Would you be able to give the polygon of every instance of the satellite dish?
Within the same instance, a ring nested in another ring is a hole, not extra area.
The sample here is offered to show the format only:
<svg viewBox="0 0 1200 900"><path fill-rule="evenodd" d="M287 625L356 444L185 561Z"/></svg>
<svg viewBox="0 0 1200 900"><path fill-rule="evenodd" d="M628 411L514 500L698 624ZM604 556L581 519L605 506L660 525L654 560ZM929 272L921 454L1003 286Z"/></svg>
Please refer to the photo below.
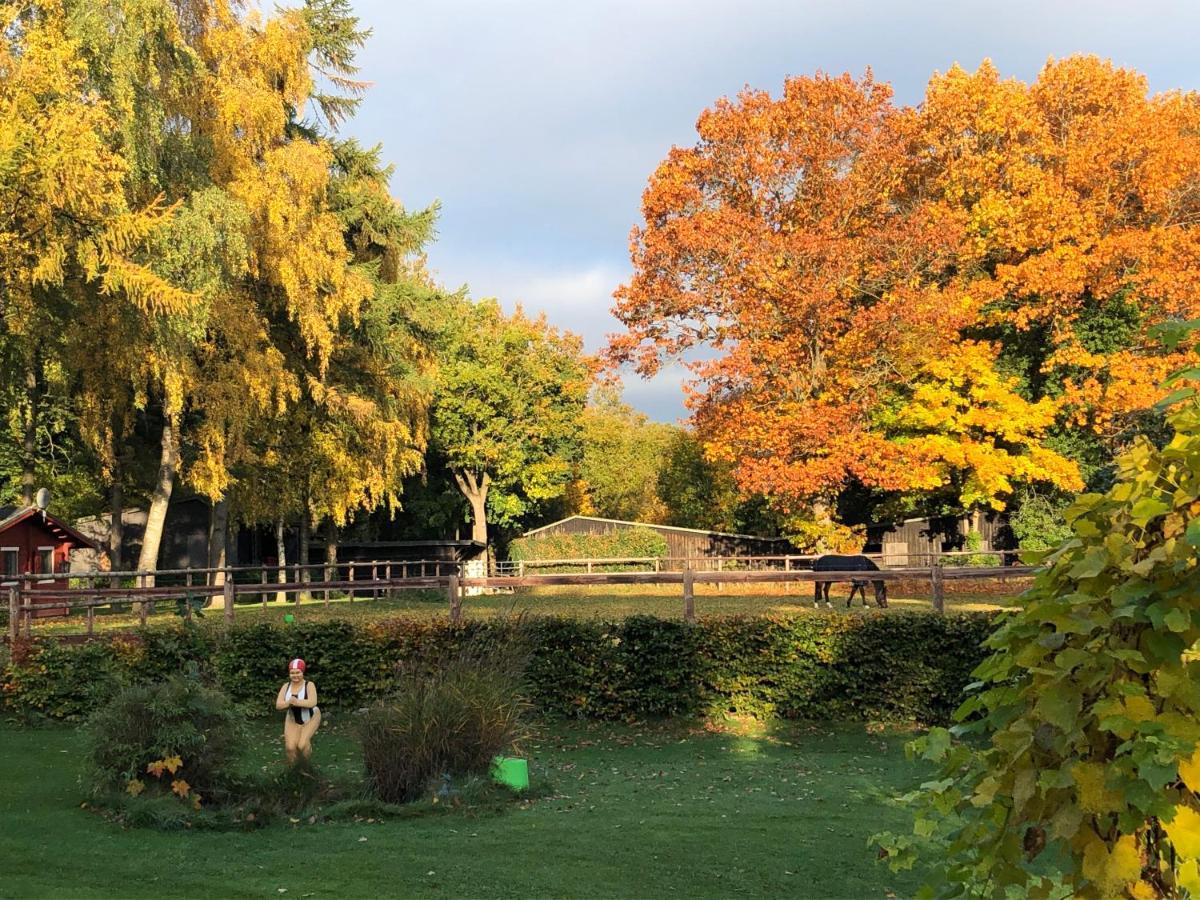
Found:
<svg viewBox="0 0 1200 900"><path fill-rule="evenodd" d="M44 511L47 507L50 500L50 495L48 489L43 487L37 490L35 497L35 504L37 508Z"/></svg>

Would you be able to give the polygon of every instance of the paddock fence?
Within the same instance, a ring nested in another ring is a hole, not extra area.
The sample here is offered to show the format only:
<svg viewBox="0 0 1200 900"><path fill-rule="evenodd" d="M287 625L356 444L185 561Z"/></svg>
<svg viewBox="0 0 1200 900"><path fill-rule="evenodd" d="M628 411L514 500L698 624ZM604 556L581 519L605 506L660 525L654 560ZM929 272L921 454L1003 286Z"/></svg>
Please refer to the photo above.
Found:
<svg viewBox="0 0 1200 900"><path fill-rule="evenodd" d="M172 570L72 573L69 578L49 582L27 577L7 585L8 641L32 636L35 619L82 616L86 637L94 635L97 610L121 611L133 608L144 627L151 612L168 605L187 621L210 603L228 625L234 624L238 609L267 603L302 604L381 597L412 590L442 592L451 622L461 622L469 590L502 591L557 586L679 585L684 620L696 621L695 585L793 584L878 581L928 583L932 610L945 612L945 583L1018 579L1034 575L1036 568L1014 564L973 565L981 555L1006 561L1005 551L930 554L929 565L883 568L877 571L812 571L814 556L691 558L673 559L681 568L668 571L660 558L636 558L526 561L514 566L500 566L490 575L469 574L468 563L443 560L363 561L278 566L250 566Z"/></svg>

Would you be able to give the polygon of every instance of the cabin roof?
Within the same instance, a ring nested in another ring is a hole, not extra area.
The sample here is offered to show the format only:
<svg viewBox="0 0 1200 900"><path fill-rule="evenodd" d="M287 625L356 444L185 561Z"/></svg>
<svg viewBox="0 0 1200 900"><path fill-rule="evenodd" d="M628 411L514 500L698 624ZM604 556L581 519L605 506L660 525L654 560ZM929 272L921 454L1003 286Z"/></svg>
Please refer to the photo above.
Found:
<svg viewBox="0 0 1200 900"><path fill-rule="evenodd" d="M9 505L0 507L0 534L20 523L35 517L41 517L39 524L52 534L61 542L69 542L77 546L98 549L96 543L82 534L71 526L54 516L33 506L25 507Z"/></svg>

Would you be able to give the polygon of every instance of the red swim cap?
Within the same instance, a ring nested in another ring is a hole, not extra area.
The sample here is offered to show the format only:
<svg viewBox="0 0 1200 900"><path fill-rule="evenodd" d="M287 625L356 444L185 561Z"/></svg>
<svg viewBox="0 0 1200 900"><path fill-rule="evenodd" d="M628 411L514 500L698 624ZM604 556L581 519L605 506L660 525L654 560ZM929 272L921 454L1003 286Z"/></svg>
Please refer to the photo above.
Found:
<svg viewBox="0 0 1200 900"><path fill-rule="evenodd" d="M305 671L306 667L305 660L297 658L290 661L288 665L288 671L295 669L302 671Z"/></svg>

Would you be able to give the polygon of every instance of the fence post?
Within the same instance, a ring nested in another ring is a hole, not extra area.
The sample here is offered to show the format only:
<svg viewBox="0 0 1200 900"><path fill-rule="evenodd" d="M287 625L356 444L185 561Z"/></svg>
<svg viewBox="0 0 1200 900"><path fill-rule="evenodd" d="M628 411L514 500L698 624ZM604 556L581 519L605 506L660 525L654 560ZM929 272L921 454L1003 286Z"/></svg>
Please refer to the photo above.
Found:
<svg viewBox="0 0 1200 900"><path fill-rule="evenodd" d="M372 561L371 566L372 592L372 600L378 600L379 594L377 583L378 579L378 561Z"/></svg>
<svg viewBox="0 0 1200 900"><path fill-rule="evenodd" d="M192 602L191 589L193 582L191 567L188 565L185 570L185 593L184 597L185 607L185 621L191 624L192 618Z"/></svg>
<svg viewBox="0 0 1200 900"><path fill-rule="evenodd" d="M932 557L933 561L931 568L931 583L933 607L936 613L944 613L944 596L943 573L939 555L935 552Z"/></svg>
<svg viewBox="0 0 1200 900"><path fill-rule="evenodd" d="M19 588L14 585L9 588L8 606L9 612L8 634L10 643L15 642L19 635L20 618L19 593Z"/></svg>
<svg viewBox="0 0 1200 900"><path fill-rule="evenodd" d="M355 564L352 559L348 564L348 581L351 582L351 586L348 590L348 600L352 605L354 598L354 589L352 585L354 578Z"/></svg>
<svg viewBox="0 0 1200 900"><path fill-rule="evenodd" d="M148 615L148 601L143 594L143 599L138 603L139 611L139 620L142 627L146 627ZM145 589L146 581L146 576L139 574L136 580L136 585L139 590Z"/></svg>
<svg viewBox="0 0 1200 900"><path fill-rule="evenodd" d="M455 624L461 622L461 596L459 584L459 576L456 574L451 574L448 579L448 594L450 610L450 621Z"/></svg>
<svg viewBox="0 0 1200 900"><path fill-rule="evenodd" d="M27 583L28 587L22 598L22 610L24 618L24 635L27 640L31 638L32 608L32 585Z"/></svg>
<svg viewBox="0 0 1200 900"><path fill-rule="evenodd" d="M684 610L684 618L687 623L695 623L694 588L694 570L688 564L683 571L683 588Z"/></svg>
<svg viewBox="0 0 1200 900"><path fill-rule="evenodd" d="M224 600L224 621L227 625L231 625L234 620L234 605L236 594L236 586L234 582L233 573L227 567L224 574L223 594Z"/></svg>
<svg viewBox="0 0 1200 900"><path fill-rule="evenodd" d="M90 594L87 597L87 608L86 612L87 620L87 634L90 638L94 633L94 618L96 597ZM95 589L95 577L90 574L87 578L88 589L90 591Z"/></svg>
<svg viewBox="0 0 1200 900"><path fill-rule="evenodd" d="M723 558L719 556L716 560L716 570L718 573L723 572ZM716 587L718 593L723 593L724 586L723 582L718 581Z"/></svg>

